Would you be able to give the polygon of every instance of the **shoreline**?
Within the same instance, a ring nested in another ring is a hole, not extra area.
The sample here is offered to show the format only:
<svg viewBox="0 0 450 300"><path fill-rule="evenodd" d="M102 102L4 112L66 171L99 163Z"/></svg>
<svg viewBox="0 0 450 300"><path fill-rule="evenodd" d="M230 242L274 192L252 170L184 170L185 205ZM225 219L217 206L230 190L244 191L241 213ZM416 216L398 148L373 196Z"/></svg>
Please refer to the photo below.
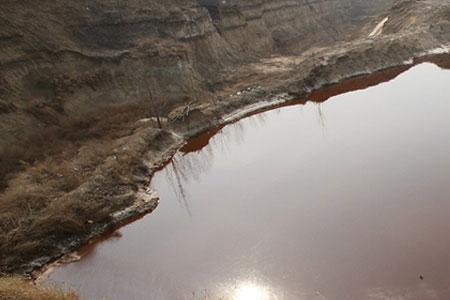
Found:
<svg viewBox="0 0 450 300"><path fill-rule="evenodd" d="M289 93L280 93L266 97L252 103L232 103L237 106L226 110L227 103L221 102L192 109L193 120L185 120L178 126L174 126L167 131L162 129L161 134L167 138L169 142L164 147L159 156L152 162L144 161L140 163L148 166L150 171L146 174L143 182L139 184L139 190L133 193L134 200L133 204L112 214L111 222L95 225L88 235L79 240L78 243L64 249L59 254L52 257L50 261L41 263L34 261L29 264L34 270L25 273L36 282L42 282L57 266L75 261L81 258L83 252L109 237L117 230L153 212L158 206L159 198L155 192L151 190L150 183L154 174L165 167L171 160L174 154L186 145L192 139L209 132L213 135L217 133L217 129L250 116L281 107L305 103L306 101L322 102L335 95L372 86L382 82L390 80L418 64L428 62L439 65L438 60L450 62L449 53L450 47L438 47L427 52L423 55L407 59L396 65L356 71L349 74L341 74L336 82L322 82L308 91L304 90L304 95ZM368 79L375 76L377 78L372 82L367 82ZM351 82L347 87L345 82ZM344 89L338 89L344 85ZM359 81L359 85L354 83Z"/></svg>

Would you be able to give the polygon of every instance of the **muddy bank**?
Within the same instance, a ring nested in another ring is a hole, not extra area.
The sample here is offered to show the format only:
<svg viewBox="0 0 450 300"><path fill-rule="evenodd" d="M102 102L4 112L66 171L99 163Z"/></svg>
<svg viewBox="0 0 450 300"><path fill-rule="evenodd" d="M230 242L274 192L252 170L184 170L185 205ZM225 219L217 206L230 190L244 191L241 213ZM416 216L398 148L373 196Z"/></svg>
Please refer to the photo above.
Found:
<svg viewBox="0 0 450 300"><path fill-rule="evenodd" d="M240 66L274 54L298 53L314 46L329 45L347 38L352 34L358 35L359 26L390 7L394 0L379 0L368 2L357 0L321 0L317 1L293 0L244 0L227 2L194 0L144 0L108 2L95 0L88 3L77 2L32 0L25 4L14 1L5 1L0 16L1 27L0 40L0 136L6 142L22 141L38 125L43 127L61 122L74 114L83 114L100 111L115 104L139 103L146 100L145 88L149 85L165 100L153 100L160 105L173 106L199 99L210 99L223 83L223 77L236 71Z"/></svg>
<svg viewBox="0 0 450 300"><path fill-rule="evenodd" d="M294 99L306 99L312 92L347 79L425 60L441 59L446 62L446 56L429 56L429 54L448 52L448 19L443 1L431 1L430 5L412 1L406 1L386 12L390 18L376 37L366 37L383 18L378 18L363 28L351 42L335 41L329 45L314 42L310 48L297 52L265 54L248 59L231 65L222 73L215 69L199 77L200 70L194 70L184 63L198 61L190 56L183 56L183 49L165 44L155 52L157 65L172 70L168 77L172 82L183 76L182 84L174 91L161 91L184 101L172 101L162 116L163 129L159 129L147 104L138 103L132 110L129 106L117 106L119 111L107 112L99 118L97 110L90 119L83 113L80 118L55 133L41 136L28 146L36 144L47 146L47 142L65 137L57 150L32 162L19 161L21 171L10 177L9 188L2 192L2 230L0 247L1 271L30 274L65 254L70 253L94 238L136 216L150 212L156 207L157 200L148 189L151 175L166 162L187 139L207 130L280 105L287 105ZM100 69L112 67L118 77L104 75L57 77L50 86L67 97L67 112L77 111L81 107L88 108L93 99L106 99L105 89L126 99L138 99L139 88L131 84L136 78L124 76L116 68L119 60L131 54L125 50L106 52L102 51L77 54L89 61L83 68L88 68L94 55L106 60ZM0 120L15 128L14 133L24 128L8 122L11 118L40 129L22 110L12 109L8 102ZM31 107L32 116L43 122L57 121L54 110L57 105L42 104L39 98ZM206 34L208 30L216 31L205 16L194 19L200 29L194 32L216 39L216 33ZM58 96L48 90L48 81L38 82L37 90L46 101ZM7 65L13 79L18 77L16 57L10 58L12 63ZM204 90L196 86L209 74L216 79ZM21 90L22 80L19 86L2 83L2 93ZM178 67L164 63L174 57L180 58L183 72L176 71ZM66 65L65 54L60 53L63 63L60 72L70 68L76 59ZM175 12L166 16L176 24L183 13ZM412 20L417 23L394 31L399 25ZM203 45L213 44L198 37L194 42ZM267 14L287 8L282 7L263 10ZM21 37L12 35L3 40L13 42ZM218 57L200 57L206 63ZM121 68L133 69L134 64L119 65ZM233 58L223 53L215 53L221 58ZM193 33L182 26L184 34ZM327 95L316 96L321 102ZM161 61L159 54L168 54ZM367 81L370 77L363 77L362 83ZM183 98L187 90L190 98ZM355 83L350 83L348 88L354 88ZM135 80L142 84L147 84L143 80ZM137 23L125 22L126 26ZM31 83L37 78L30 76ZM129 89L134 89L134 93L128 93ZM199 96L192 100L192 94ZM207 13L200 9L198 13Z"/></svg>
<svg viewBox="0 0 450 300"><path fill-rule="evenodd" d="M264 99L256 104L249 104L244 100L231 107L220 103L216 104L212 107L203 107L188 115L183 128L182 123L172 127L170 131L164 130L159 133L166 138L164 143L159 142L160 148L158 154L152 153L153 162L145 161L141 167L145 166L147 172L142 175L133 205L115 213L107 223L97 224L89 234L77 240L71 240L71 244L65 246L61 252L52 257L46 257L44 261L35 261L31 264L26 264L28 274L38 277L44 272L44 279L47 268L51 271L54 265L48 265L49 262L56 261L56 265L80 258L78 255L73 256L73 251L81 249L78 253L87 251L100 240L106 238L120 227L129 223L154 210L159 202L158 196L149 189L150 181L154 173L162 168L168 163L177 150L187 153L199 151L208 144L211 137L224 126L254 114L280 107L306 103L306 101L323 102L336 95L365 88L391 80L415 65L424 62L432 62L445 68L449 66L450 60L450 55L436 55L417 58L413 63L375 72L369 75L351 76L347 79L337 84L329 84L308 94L303 99L298 99L291 95L282 95ZM135 155L140 156L149 151L144 144L139 147L134 146L133 149L138 149ZM148 143L156 143L151 138ZM161 137L154 137L155 141ZM221 116L217 111L222 112Z"/></svg>
<svg viewBox="0 0 450 300"><path fill-rule="evenodd" d="M215 299L239 299L253 291L265 299L327 299L332 300L351 299L406 298L417 300L448 299L448 265L450 250L448 214L449 208L450 146L447 142L450 132L450 104L446 96L450 89L450 71L425 62L409 70L394 79L363 90L342 94L320 103L309 102L264 112L226 126L211 138L209 133L187 142L193 152L177 152L164 169L153 174L151 186L162 198L156 211L142 219L119 230L109 239L93 245L80 253L79 261L56 268L44 283L63 283L76 290L87 299ZM392 76L387 72L381 76L388 80Z"/></svg>

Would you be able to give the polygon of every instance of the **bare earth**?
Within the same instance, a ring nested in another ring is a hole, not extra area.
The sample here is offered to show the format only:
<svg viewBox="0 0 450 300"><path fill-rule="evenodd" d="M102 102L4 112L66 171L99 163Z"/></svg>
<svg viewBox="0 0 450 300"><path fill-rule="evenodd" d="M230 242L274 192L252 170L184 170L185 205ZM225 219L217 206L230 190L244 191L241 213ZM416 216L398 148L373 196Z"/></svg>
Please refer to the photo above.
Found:
<svg viewBox="0 0 450 300"><path fill-rule="evenodd" d="M151 176L189 138L208 129L233 121L246 115L304 97L325 86L358 76L405 65L410 66L420 61L433 61L446 67L449 60L445 55L450 49L450 1L400 1L385 13L375 17L357 29L352 31L351 38L331 43L319 43L302 51L267 55L241 63L224 66L212 82L209 90L192 83L192 98L171 103L161 115L163 128L158 128L155 115L145 102L127 102L78 115L74 113L56 126L43 126L28 138L18 139L5 135L5 141L12 141L1 146L4 153L2 164L10 169L4 177L4 185L0 195L0 272L37 275L50 263L72 252L93 239L143 214L151 212L158 205L158 199L148 187ZM0 102L3 110L15 110L8 102ZM9 121L5 114L0 121L3 126ZM72 77L73 86L82 85ZM45 111L38 104L40 115ZM49 113L46 117L48 122L53 115ZM13 167L6 164L14 161ZM383 25L376 28L387 17ZM377 33L371 35L375 27Z"/></svg>

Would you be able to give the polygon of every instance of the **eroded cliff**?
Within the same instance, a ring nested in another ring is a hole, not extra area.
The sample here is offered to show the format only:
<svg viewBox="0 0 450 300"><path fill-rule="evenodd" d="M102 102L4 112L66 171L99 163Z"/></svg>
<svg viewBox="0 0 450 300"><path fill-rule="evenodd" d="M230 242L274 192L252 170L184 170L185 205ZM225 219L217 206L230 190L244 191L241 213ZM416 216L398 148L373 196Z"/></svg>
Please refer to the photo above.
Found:
<svg viewBox="0 0 450 300"><path fill-rule="evenodd" d="M325 85L358 75L413 62L414 58L447 51L450 40L449 0L404 1L382 0L224 0L42 1L20 1L4 0L0 12L0 217L0 271L29 273L84 244L90 239L137 215L151 211L158 203L146 187L153 171L187 138L198 132L243 116L236 111L261 100L276 103L304 95ZM259 106L250 106L246 111L256 110Z"/></svg>
<svg viewBox="0 0 450 300"><path fill-rule="evenodd" d="M218 1L177 1L136 0L132 1L3 1L0 16L1 31L0 43L0 134L2 141L13 142L22 139L38 127L56 125L63 119L107 106L123 103L133 103L145 100L145 85L153 85L165 102L174 103L209 97L221 80L223 74L234 66L279 52L299 52L317 45L324 45L351 36L356 26L369 16L377 13L390 4L390 0L365 1L359 0L274 0Z"/></svg>

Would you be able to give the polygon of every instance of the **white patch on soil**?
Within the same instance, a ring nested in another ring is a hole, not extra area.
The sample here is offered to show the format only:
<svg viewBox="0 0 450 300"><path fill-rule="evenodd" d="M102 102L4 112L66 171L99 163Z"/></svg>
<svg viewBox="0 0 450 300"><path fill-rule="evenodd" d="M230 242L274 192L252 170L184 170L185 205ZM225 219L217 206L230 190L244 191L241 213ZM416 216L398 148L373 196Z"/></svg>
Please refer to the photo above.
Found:
<svg viewBox="0 0 450 300"><path fill-rule="evenodd" d="M443 46L433 49L432 49L426 52L425 55L445 54L446 54L450 53L450 46L441 45Z"/></svg>
<svg viewBox="0 0 450 300"><path fill-rule="evenodd" d="M223 119L224 123L227 123L239 120L249 114L259 110L277 106L286 102L293 99L292 97L285 93L273 97L269 99L260 101L253 104L248 105L243 108L224 116Z"/></svg>
<svg viewBox="0 0 450 300"><path fill-rule="evenodd" d="M375 37L381 34L384 26L387 22L389 19L389 17L386 17L379 23L377 25L374 29L369 35L368 37L370 38Z"/></svg>

